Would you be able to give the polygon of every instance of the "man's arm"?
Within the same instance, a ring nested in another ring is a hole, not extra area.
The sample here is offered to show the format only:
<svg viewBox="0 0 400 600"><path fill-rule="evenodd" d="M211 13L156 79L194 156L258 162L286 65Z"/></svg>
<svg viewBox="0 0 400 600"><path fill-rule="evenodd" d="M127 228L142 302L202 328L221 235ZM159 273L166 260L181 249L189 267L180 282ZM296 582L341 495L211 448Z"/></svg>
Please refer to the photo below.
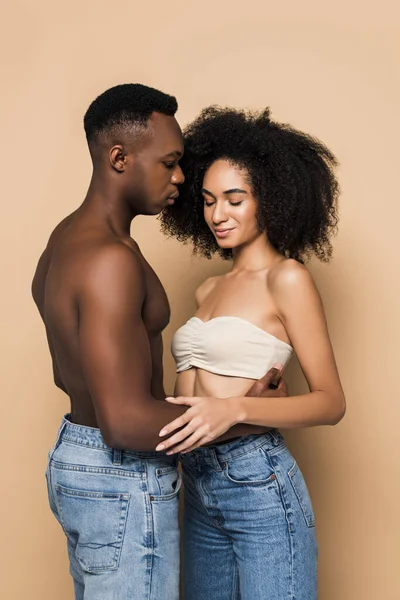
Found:
<svg viewBox="0 0 400 600"><path fill-rule="evenodd" d="M142 318L142 312L145 296L145 286L142 267L138 258L127 246L117 244L106 248L86 266L85 281L77 292L77 304L79 316L79 350L85 379L92 398L99 427L107 444L117 448L144 450L154 450L159 440L158 433L165 423L183 414L187 409L158 401L151 395L152 363L147 333Z"/></svg>

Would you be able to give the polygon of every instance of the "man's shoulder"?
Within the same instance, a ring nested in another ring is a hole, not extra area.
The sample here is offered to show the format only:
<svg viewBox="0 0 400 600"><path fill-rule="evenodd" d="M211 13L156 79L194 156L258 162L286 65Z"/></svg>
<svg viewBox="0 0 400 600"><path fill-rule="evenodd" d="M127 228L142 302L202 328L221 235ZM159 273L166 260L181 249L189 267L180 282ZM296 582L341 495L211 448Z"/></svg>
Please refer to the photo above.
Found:
<svg viewBox="0 0 400 600"><path fill-rule="evenodd" d="M71 288L79 305L107 307L116 314L138 304L142 305L146 295L146 286L142 263L137 253L122 242L107 242L97 244L81 256L77 276Z"/></svg>
<svg viewBox="0 0 400 600"><path fill-rule="evenodd" d="M123 279L129 281L141 279L143 275L143 267L141 259L137 252L123 241L115 240L110 240L106 241L100 241L92 245L82 253L81 264L84 268L85 276L85 280L89 285L93 280L97 281L99 278L116 282Z"/></svg>
<svg viewBox="0 0 400 600"><path fill-rule="evenodd" d="M54 229L50 235L45 251L47 252L51 251L58 242L64 232L71 223L74 217L76 211L75 211L60 221Z"/></svg>

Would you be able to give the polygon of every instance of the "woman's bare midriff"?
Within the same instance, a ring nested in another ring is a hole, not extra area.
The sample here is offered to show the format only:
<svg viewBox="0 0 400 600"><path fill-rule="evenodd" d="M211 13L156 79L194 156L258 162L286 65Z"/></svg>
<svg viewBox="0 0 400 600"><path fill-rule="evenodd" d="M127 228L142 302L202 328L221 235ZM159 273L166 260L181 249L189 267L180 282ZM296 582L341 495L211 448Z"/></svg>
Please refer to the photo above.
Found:
<svg viewBox="0 0 400 600"><path fill-rule="evenodd" d="M225 398L245 395L254 383L252 379L217 375L204 370L193 367L178 374L175 386L175 396L192 396Z"/></svg>
<svg viewBox="0 0 400 600"><path fill-rule="evenodd" d="M244 396L249 391L255 380L244 378L217 375L194 367L190 369L179 373L175 385L175 396L192 396L222 398ZM213 443L210 445L219 445L217 444Z"/></svg>

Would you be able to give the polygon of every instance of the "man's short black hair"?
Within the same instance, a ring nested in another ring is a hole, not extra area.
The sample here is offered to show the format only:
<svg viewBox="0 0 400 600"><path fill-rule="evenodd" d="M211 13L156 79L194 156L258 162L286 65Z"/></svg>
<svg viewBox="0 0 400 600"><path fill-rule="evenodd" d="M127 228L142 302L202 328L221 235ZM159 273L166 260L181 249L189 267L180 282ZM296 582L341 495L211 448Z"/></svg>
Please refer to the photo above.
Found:
<svg viewBox="0 0 400 600"><path fill-rule="evenodd" d="M135 124L144 126L154 111L169 116L174 116L178 107L176 98L150 87L136 83L118 85L107 90L95 99L89 107L84 117L84 127L88 142L93 141L99 134L108 132L111 128L128 126Z"/></svg>

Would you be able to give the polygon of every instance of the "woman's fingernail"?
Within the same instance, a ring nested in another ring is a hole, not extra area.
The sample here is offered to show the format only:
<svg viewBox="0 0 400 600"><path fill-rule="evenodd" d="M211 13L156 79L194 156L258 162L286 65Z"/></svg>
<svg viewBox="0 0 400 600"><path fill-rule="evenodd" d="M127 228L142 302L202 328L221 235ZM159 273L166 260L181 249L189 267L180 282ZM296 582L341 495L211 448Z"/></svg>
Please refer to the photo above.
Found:
<svg viewBox="0 0 400 600"><path fill-rule="evenodd" d="M279 363L275 363L272 368L274 368L280 370L284 367Z"/></svg>
<svg viewBox="0 0 400 600"><path fill-rule="evenodd" d="M165 449L165 445L164 444L160 444L156 447L156 451L161 451Z"/></svg>
<svg viewBox="0 0 400 600"><path fill-rule="evenodd" d="M167 434L167 430L166 429L162 429L159 433L160 438L161 437Z"/></svg>
<svg viewBox="0 0 400 600"><path fill-rule="evenodd" d="M171 450L167 452L166 451L166 455L169 455L167 456L174 454L174 451Z"/></svg>

